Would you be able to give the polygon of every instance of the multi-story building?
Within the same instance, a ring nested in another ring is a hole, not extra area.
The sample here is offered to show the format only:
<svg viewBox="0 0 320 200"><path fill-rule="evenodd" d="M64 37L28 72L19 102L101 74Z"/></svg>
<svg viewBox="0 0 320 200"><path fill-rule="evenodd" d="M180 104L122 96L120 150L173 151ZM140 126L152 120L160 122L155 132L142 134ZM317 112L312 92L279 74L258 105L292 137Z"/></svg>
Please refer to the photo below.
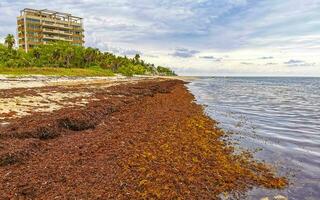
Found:
<svg viewBox="0 0 320 200"><path fill-rule="evenodd" d="M17 19L18 30L18 42L19 48L23 48L26 52L31 49L40 44L45 44L49 43L53 41L66 41L76 45L82 46L84 43L84 34L83 23L82 18L73 16L70 14L53 11L45 9L43 10L38 10L26 8L26 9L20 11L20 15Z"/></svg>

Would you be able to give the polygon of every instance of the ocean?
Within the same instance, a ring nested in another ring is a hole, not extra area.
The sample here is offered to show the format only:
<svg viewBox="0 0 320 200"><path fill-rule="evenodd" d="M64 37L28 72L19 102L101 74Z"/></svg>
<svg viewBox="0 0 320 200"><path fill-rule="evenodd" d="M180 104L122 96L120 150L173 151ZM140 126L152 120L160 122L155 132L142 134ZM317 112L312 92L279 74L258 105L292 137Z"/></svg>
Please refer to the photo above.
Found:
<svg viewBox="0 0 320 200"><path fill-rule="evenodd" d="M256 159L265 161L270 164L274 165L279 175L289 176L290 184L287 189L280 191L254 188L248 194L248 199L259 199L263 197L276 195L280 194L286 196L291 200L301 200L305 199L316 200L320 199L320 78L295 78L279 77L275 78L259 77L202 77L191 81L186 87L195 95L196 103L204 105L206 114L215 120L219 122L219 127L226 131L232 133L230 139L239 149L260 150L254 154Z"/></svg>

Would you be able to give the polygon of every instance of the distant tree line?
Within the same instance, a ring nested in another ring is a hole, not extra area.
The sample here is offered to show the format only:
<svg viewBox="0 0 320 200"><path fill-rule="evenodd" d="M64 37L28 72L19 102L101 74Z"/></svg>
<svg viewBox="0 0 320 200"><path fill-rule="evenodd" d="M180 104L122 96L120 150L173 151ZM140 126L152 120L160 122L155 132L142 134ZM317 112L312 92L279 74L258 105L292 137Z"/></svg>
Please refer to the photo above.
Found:
<svg viewBox="0 0 320 200"><path fill-rule="evenodd" d="M102 52L96 48L76 46L66 42L55 42L44 45L37 46L26 53L23 49L14 49L15 40L13 35L9 34L5 39L5 43L0 45L0 67L40 67L83 68L94 67L98 66L104 69L112 70L113 72L122 74L126 76L139 75L166 75L171 76L176 75L172 70L168 68L147 63L143 61L137 53L134 58L129 58L115 55L108 52Z"/></svg>

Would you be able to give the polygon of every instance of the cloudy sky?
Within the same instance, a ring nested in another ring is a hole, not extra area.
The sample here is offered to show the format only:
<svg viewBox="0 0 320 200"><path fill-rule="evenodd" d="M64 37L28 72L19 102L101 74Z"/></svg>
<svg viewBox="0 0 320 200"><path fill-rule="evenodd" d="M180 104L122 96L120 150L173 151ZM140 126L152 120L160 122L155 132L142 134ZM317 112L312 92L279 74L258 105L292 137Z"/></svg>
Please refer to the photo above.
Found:
<svg viewBox="0 0 320 200"><path fill-rule="evenodd" d="M35 0L0 0L0 43L7 33L16 33L16 18L19 14L19 10L25 8L48 9L71 13L84 18L85 36L86 46L97 47L104 51L110 51L118 54L131 56L139 52L144 60L160 65L169 66L181 75L209 75L288 76L320 76L320 0L182 0L57 0L53 1Z"/></svg>

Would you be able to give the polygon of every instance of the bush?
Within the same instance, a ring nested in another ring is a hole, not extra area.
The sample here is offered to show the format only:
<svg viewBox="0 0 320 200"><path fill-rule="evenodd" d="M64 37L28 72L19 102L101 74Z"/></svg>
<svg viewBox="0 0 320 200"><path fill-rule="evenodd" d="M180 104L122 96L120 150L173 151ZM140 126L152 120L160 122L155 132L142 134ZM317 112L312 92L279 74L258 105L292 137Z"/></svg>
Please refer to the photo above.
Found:
<svg viewBox="0 0 320 200"><path fill-rule="evenodd" d="M117 71L119 73L125 76L133 76L134 74L133 69L129 66L128 66L122 65L124 66L119 67Z"/></svg>
<svg viewBox="0 0 320 200"><path fill-rule="evenodd" d="M157 72L161 75L171 76L175 76L177 75L173 72L175 71L173 71L168 68L160 66L157 67Z"/></svg>

